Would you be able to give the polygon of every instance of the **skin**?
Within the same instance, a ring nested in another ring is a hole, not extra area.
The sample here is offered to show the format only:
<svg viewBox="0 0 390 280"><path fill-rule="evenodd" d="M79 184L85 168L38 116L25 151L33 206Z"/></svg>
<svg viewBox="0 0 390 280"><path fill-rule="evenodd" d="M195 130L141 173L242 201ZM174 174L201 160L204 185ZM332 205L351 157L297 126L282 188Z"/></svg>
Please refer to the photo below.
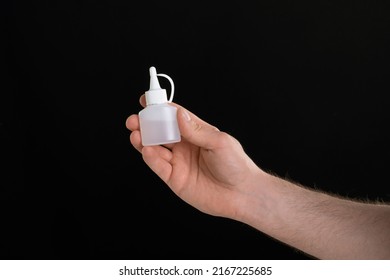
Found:
<svg viewBox="0 0 390 280"><path fill-rule="evenodd" d="M177 117L182 138L181 142L162 146L142 146L138 115L132 114L126 121L126 127L131 131L130 142L142 155L144 161L170 188L176 195L194 207L208 214L232 219L245 223L282 242L319 259L390 259L390 205L354 201L313 190L265 172L252 161L235 138L204 121L178 104L170 103L178 108ZM145 98L143 94L140 99L141 106L145 106Z"/></svg>

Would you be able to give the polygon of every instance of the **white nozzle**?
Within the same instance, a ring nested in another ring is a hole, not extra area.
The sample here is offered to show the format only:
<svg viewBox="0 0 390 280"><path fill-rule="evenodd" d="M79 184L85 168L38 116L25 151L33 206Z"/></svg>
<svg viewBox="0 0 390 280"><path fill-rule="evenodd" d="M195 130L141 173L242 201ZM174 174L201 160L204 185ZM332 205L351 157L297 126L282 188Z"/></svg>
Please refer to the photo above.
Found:
<svg viewBox="0 0 390 280"><path fill-rule="evenodd" d="M150 78L150 86L149 90L145 93L146 99L146 105L160 104L170 102L172 102L174 91L174 84L171 78L168 76L164 74L157 74L156 68L152 66L152 67L149 68ZM171 84L171 93L169 101L168 102L166 90L165 89L161 89L157 76L162 76L168 79Z"/></svg>
<svg viewBox="0 0 390 280"><path fill-rule="evenodd" d="M149 70L150 76L156 76L157 74L156 68L152 66L152 68L151 66Z"/></svg>
<svg viewBox="0 0 390 280"><path fill-rule="evenodd" d="M155 67L151 66L149 70L150 76L150 89L148 90L152 90L161 89L157 76L157 72Z"/></svg>

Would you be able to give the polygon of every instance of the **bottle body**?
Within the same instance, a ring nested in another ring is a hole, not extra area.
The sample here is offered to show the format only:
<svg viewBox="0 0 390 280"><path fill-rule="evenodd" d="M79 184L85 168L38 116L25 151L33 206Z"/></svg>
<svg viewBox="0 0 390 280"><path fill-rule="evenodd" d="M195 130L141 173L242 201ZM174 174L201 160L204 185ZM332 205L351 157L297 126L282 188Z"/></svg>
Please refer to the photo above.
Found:
<svg viewBox="0 0 390 280"><path fill-rule="evenodd" d="M171 143L180 142L181 138L179 129L177 121L177 108L166 103L162 104L149 105L139 112L139 118L141 135L142 145L145 146L159 145Z"/></svg>

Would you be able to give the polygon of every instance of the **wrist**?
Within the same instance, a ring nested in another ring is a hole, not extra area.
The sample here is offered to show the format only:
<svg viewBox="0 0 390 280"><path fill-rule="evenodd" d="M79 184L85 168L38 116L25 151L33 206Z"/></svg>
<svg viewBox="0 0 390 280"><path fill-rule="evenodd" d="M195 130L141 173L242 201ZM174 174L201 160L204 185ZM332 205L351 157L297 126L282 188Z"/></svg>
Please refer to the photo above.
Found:
<svg viewBox="0 0 390 280"><path fill-rule="evenodd" d="M258 168L253 171L252 175L246 186L240 190L237 201L236 211L233 219L244 223L254 227L260 230L264 228L266 223L271 219L272 209L272 205L275 205L275 194L272 186L275 179L273 176L265 172L262 169Z"/></svg>

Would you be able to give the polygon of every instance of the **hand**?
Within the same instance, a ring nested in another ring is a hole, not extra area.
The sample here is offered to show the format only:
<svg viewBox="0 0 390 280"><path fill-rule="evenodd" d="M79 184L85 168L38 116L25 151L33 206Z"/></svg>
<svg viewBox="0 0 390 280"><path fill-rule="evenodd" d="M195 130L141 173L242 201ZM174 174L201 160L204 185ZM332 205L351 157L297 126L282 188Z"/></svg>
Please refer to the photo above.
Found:
<svg viewBox="0 0 390 280"><path fill-rule="evenodd" d="M142 146L138 115L134 114L127 118L126 125L131 132L130 142L142 155L145 162L172 190L179 197L191 205L208 214L236 219L242 206L244 194L250 193L249 188L254 182L254 177L262 172L246 154L237 140L228 134L220 131L215 127L209 124L177 104L170 104L178 108L177 117L182 138L181 142L162 146ZM145 107L145 98L143 94L140 99L141 105Z"/></svg>
<svg viewBox="0 0 390 280"><path fill-rule="evenodd" d="M191 205L208 214L230 218L247 224L280 241L318 258L331 259L390 259L389 218L390 206L357 202L343 199L312 190L264 172L248 157L237 140L228 134L220 131L177 104L171 104L178 108L177 117L182 138L181 142L162 146L142 147L138 115L131 115L126 122L126 126L131 130L130 141L135 148L141 152L145 162L178 196ZM140 99L141 105L145 106L145 99L143 95Z"/></svg>

